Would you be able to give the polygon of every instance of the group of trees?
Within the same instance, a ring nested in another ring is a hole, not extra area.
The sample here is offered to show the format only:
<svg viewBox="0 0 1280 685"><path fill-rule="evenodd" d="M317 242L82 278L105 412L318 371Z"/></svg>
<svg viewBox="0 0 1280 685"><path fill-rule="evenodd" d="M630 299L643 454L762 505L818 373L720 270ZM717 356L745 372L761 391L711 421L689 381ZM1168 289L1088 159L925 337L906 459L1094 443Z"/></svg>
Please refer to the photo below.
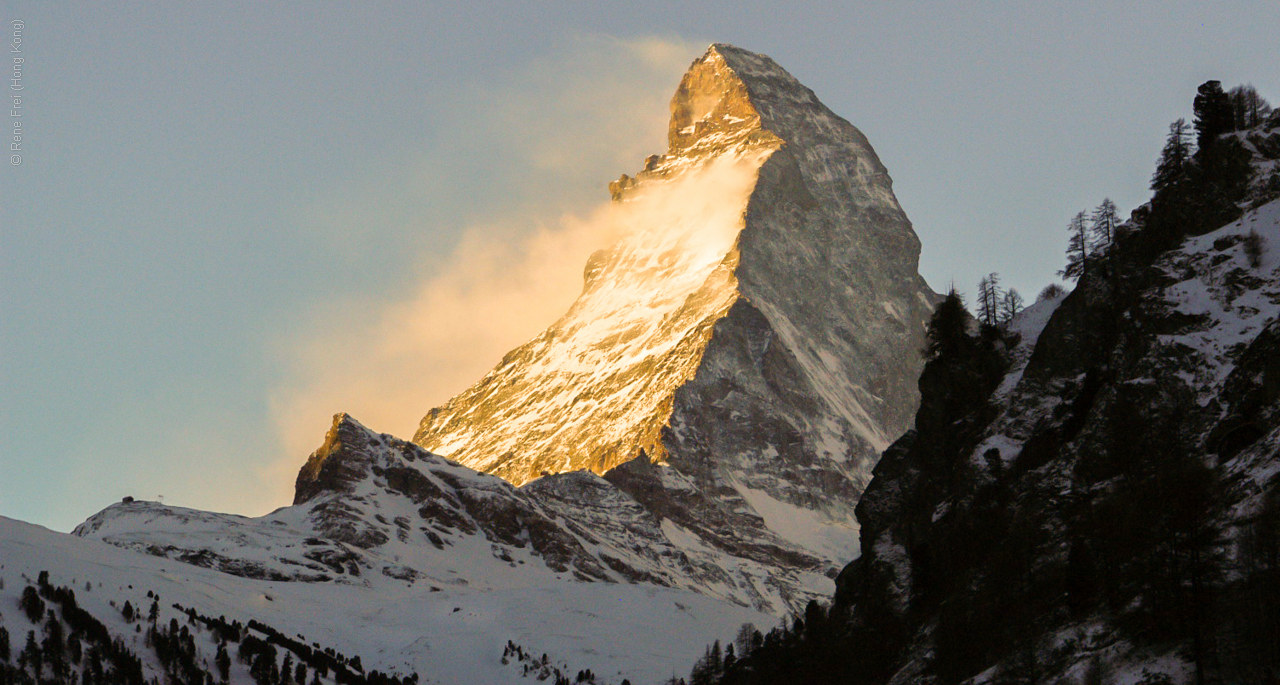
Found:
<svg viewBox="0 0 1280 685"><path fill-rule="evenodd" d="M538 681L548 681L554 685L593 685L597 682L595 674L589 669L581 669L572 678L556 664L552 662L548 654L543 653L539 659L519 645L508 639L500 661L504 666L516 661L521 666L521 676L525 678L534 678ZM621 685L631 685L630 679L624 679Z"/></svg>
<svg viewBox="0 0 1280 685"><path fill-rule="evenodd" d="M977 318L983 326L1003 328L1008 326L1024 306L1023 299L1015 288L1001 289L1000 284L1000 278L997 273L993 272L980 279L978 286Z"/></svg>
<svg viewBox="0 0 1280 685"><path fill-rule="evenodd" d="M1149 204L1134 211L1135 223L1142 228L1136 248L1140 256L1147 258L1176 244L1186 235L1196 235L1228 223L1240 215L1239 203L1245 198L1252 174L1251 155L1238 138L1226 134L1255 127L1272 120L1270 105L1250 86L1239 86L1226 93L1218 81L1207 81L1199 87L1193 106L1195 116L1192 126L1181 118L1171 124L1151 182L1152 198Z"/></svg>
<svg viewBox="0 0 1280 685"><path fill-rule="evenodd" d="M0 636L0 685L36 685L42 683L56 683L141 685L145 683L141 660L117 638L113 639L105 625L79 605L71 588L51 586L47 572L40 572L36 586L27 586L23 590L20 601L22 611L44 636L38 640L35 629L28 631L23 647L12 662L8 648L9 638L6 630Z"/></svg>
<svg viewBox="0 0 1280 685"><path fill-rule="evenodd" d="M967 330L971 319L961 293L953 287L935 309L926 331L926 347L921 353L928 361L943 355L954 356L963 352L971 341ZM1013 288L1001 289L999 275L993 272L981 278L978 285L977 320L986 339L994 338L1012 322L1014 318L1024 307L1022 296Z"/></svg>
<svg viewBox="0 0 1280 685"><path fill-rule="evenodd" d="M237 658L248 667L251 678L260 685L319 685L322 681L348 685L416 685L419 676L398 677L363 668L358 657L347 657L331 649L302 643L254 620L247 625L203 616L193 610L174 605L186 618L185 624L172 617L166 625L158 621L159 597L148 591L151 605L145 613L126 600L120 615L142 635L162 670L165 682L207 685L230 682L232 663L230 647L237 644ZM107 626L79 605L72 589L50 585L47 572L41 572L35 586L27 586L20 595L19 608L36 628L28 632L21 649L11 655L8 630L0 625L0 685L40 685L47 683L82 685L148 685L141 656L118 637L113 638ZM217 647L211 664L197 647L196 630L209 630Z"/></svg>
<svg viewBox="0 0 1280 685"><path fill-rule="evenodd" d="M1181 118L1170 124L1150 185L1153 192L1151 203L1137 209L1129 222L1120 222L1114 203L1109 198L1091 212L1079 212L1068 224L1069 238L1064 269L1058 274L1074 281L1109 261L1122 237L1118 228L1143 229L1131 252L1141 262L1177 243L1183 236L1199 233L1228 223L1239 215L1238 203L1245 197L1251 172L1249 153L1239 141L1225 134L1251 129L1270 121L1274 111L1250 84L1223 91L1220 81L1212 80L1200 85L1193 102L1194 119L1192 124Z"/></svg>
<svg viewBox="0 0 1280 685"><path fill-rule="evenodd" d="M1106 261L1116 241L1117 233L1121 225L1116 205L1110 198L1106 198L1100 205L1090 212L1080 211L1068 224L1069 238L1066 267L1058 273L1064 278L1076 281L1098 265Z"/></svg>
<svg viewBox="0 0 1280 685"><path fill-rule="evenodd" d="M1065 576L1069 607L1079 617L1099 609L1116 617L1117 625L1129 634L1158 642L1176 641L1188 643L1191 662L1202 674L1213 650L1211 640L1219 623L1212 608L1223 569L1219 531L1214 522L1223 504L1218 472L1206 465L1193 437L1184 433L1182 423L1189 399L1165 396L1153 400L1122 392L1109 405L1096 444L1078 461L1075 475L1083 491L1095 493L1080 499L1066 527L1071 544Z"/></svg>
<svg viewBox="0 0 1280 685"><path fill-rule="evenodd" d="M938 305L926 329L926 347L921 353L927 361L944 355L954 357L967 355L975 341L968 332L971 319L961 293L953 287ZM977 318L982 340L989 342L1003 335L1012 321L1025 308L1022 297L1015 288L1001 289L999 274L994 272L981 278L978 285Z"/></svg>
<svg viewBox="0 0 1280 685"><path fill-rule="evenodd" d="M214 618L203 615L193 609L174 604L174 608L186 615L189 622L202 624L215 634L220 643L216 664L221 672L224 668L223 663L229 661L224 652L229 644L238 642L237 655L239 660L250 667L250 674L259 685L305 685L307 673L311 674L311 685L318 685L322 678L343 685L415 685L419 679L416 673L401 678L363 667L359 656L347 657L330 647L321 649L318 644L311 644L289 637L272 627L252 619L246 626L221 616Z"/></svg>
<svg viewBox="0 0 1280 685"><path fill-rule="evenodd" d="M1203 150L1215 144L1220 136L1226 133L1254 128L1265 123L1273 109L1251 84L1237 86L1228 91L1223 91L1220 81L1210 80L1201 85L1193 102L1198 146Z"/></svg>
<svg viewBox="0 0 1280 685"><path fill-rule="evenodd" d="M733 641L723 646L717 641L706 649L703 656L695 664L688 678L673 676L663 685L739 685L762 682L822 683L846 680L856 675L850 670L857 660L856 650L840 650L836 622L830 615L828 606L810 600L803 613L783 620L780 624L763 634L750 623L743 624Z"/></svg>

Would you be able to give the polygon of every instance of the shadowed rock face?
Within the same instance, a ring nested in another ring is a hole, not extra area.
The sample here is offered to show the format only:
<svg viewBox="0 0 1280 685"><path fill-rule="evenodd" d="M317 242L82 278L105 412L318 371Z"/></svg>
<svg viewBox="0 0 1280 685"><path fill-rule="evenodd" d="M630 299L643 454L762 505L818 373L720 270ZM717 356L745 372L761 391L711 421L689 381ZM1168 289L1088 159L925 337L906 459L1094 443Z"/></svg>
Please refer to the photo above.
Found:
<svg viewBox="0 0 1280 685"><path fill-rule="evenodd" d="M588 469L621 486L647 505L728 549L741 550L742 536L786 548L790 524L809 528L803 548L821 557L853 553L857 537L852 511L880 451L909 427L915 410L924 324L936 298L916 272L920 244L892 192L890 179L863 134L819 102L813 93L766 56L716 44L690 67L672 100L668 153L650 158L636 177L623 176L609 186L620 216L638 221L623 240L589 260L583 293L567 314L534 340L511 352L484 380L425 416L413 442L520 485L546 474ZM662 465L658 470L635 465L613 472L634 459Z"/></svg>

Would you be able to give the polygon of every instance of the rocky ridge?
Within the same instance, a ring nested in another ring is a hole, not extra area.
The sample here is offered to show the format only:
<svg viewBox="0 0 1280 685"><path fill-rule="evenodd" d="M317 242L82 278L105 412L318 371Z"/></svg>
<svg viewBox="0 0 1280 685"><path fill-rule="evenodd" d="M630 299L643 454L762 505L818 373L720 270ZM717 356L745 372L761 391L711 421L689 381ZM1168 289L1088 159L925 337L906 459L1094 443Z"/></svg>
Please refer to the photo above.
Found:
<svg viewBox="0 0 1280 685"><path fill-rule="evenodd" d="M1253 130L1227 134L1190 169L1212 169L1209 154L1231 154L1248 174L1224 184L1207 175L1157 196L1123 227L1115 244L1098 256L1070 295L1037 302L1004 330L939 332L950 343L923 369L916 425L885 452L856 510L862 526L861 555L841 572L831 606L811 605L796 626L772 633L759 651L707 682L728 683L1113 683L1271 682L1280 671L1280 613L1280 283L1279 116ZM1163 213L1168 207L1209 206L1225 198L1234 204L1235 222L1206 227L1203 215Z"/></svg>

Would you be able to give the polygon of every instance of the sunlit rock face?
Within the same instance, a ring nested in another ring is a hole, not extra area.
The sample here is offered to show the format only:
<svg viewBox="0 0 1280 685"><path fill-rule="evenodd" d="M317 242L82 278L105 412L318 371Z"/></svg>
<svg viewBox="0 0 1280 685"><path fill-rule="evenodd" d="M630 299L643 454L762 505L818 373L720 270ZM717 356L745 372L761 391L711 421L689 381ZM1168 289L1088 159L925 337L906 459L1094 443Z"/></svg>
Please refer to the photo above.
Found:
<svg viewBox="0 0 1280 685"><path fill-rule="evenodd" d="M546 475L586 469L602 475L644 504L718 548L759 557L790 548L822 559L854 554L857 537L852 511L880 450L911 426L925 323L935 297L917 273L919 242L893 194L889 175L862 134L819 102L813 93L766 56L715 44L688 70L672 100L668 154L648 158L642 171L610 184L614 219L623 225L625 238L590 258L583 293L566 314L537 338L509 353L485 379L424 417L414 443L520 485Z"/></svg>

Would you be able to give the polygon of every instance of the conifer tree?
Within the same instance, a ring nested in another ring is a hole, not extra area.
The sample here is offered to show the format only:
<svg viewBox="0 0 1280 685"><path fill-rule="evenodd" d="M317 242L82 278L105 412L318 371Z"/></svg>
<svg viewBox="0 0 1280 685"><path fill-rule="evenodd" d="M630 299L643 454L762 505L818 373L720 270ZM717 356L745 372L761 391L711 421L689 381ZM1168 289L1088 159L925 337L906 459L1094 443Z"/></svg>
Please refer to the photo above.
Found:
<svg viewBox="0 0 1280 685"><path fill-rule="evenodd" d="M1111 250L1115 240L1116 229L1119 224L1119 220L1116 206L1110 198L1106 198L1090 215L1090 233L1093 239L1093 248L1098 254L1105 255Z"/></svg>
<svg viewBox="0 0 1280 685"><path fill-rule="evenodd" d="M1051 299L1055 299L1064 295L1066 291L1062 286L1056 283L1050 283L1041 290L1037 297L1037 302Z"/></svg>
<svg viewBox="0 0 1280 685"><path fill-rule="evenodd" d="M26 586L23 591L20 598L19 607L33 624L38 622L44 614L45 604L33 586Z"/></svg>
<svg viewBox="0 0 1280 685"><path fill-rule="evenodd" d="M1228 94L1233 108L1234 125L1237 130L1253 128L1263 123L1271 112L1271 106L1258 92L1251 84L1235 86Z"/></svg>
<svg viewBox="0 0 1280 685"><path fill-rule="evenodd" d="M1170 125L1165 145L1161 152L1156 171L1151 182L1151 189L1159 195L1172 188L1186 178L1188 167L1192 154L1190 139L1190 130L1185 120L1180 118Z"/></svg>
<svg viewBox="0 0 1280 685"><path fill-rule="evenodd" d="M1010 288L1005 292L1000 304L1000 325L1006 327L1010 324L1017 315L1023 308L1023 299L1016 289Z"/></svg>
<svg viewBox="0 0 1280 685"><path fill-rule="evenodd" d="M227 652L227 643L221 641L218 645L218 656L214 657L214 666L218 667L218 675L223 682L227 682L230 677L230 672L232 672L232 658Z"/></svg>
<svg viewBox="0 0 1280 685"><path fill-rule="evenodd" d="M1070 235L1067 253L1067 263L1065 268L1058 274L1066 279L1078 280L1088 271L1090 251L1090 246L1088 238L1088 229L1086 213L1082 210L1069 222L1068 229Z"/></svg>
<svg viewBox="0 0 1280 685"><path fill-rule="evenodd" d="M1219 81L1210 79L1198 87L1198 93L1193 102L1195 117L1194 125L1197 132L1198 154L1203 154L1212 147L1219 136L1234 129L1234 113L1230 98L1223 90Z"/></svg>
<svg viewBox="0 0 1280 685"><path fill-rule="evenodd" d="M993 272L982 278L978 286L978 319L985 326L996 326L1000 320L1000 304L1002 296L999 284L999 275Z"/></svg>
<svg viewBox="0 0 1280 685"><path fill-rule="evenodd" d="M40 649L36 642L34 631L29 631L27 637L23 650L19 653L19 665L24 667L31 666L38 680L43 668L43 661Z"/></svg>
<svg viewBox="0 0 1280 685"><path fill-rule="evenodd" d="M1251 268L1258 268L1261 264L1263 252L1263 241L1261 235L1252 229L1245 237L1243 243L1244 251Z"/></svg>
<svg viewBox="0 0 1280 685"><path fill-rule="evenodd" d="M42 652L51 668L52 673L55 678L60 679L65 675L66 667L64 656L65 647L63 631L60 622L52 610L47 613L47 620L45 626L45 637L42 643Z"/></svg>
<svg viewBox="0 0 1280 685"><path fill-rule="evenodd" d="M744 657L749 656L753 649L753 635L757 632L755 627L751 622L746 622L741 625L734 639L734 644L736 647L736 652L739 657Z"/></svg>
<svg viewBox="0 0 1280 685"><path fill-rule="evenodd" d="M931 316L926 333L927 343L924 353L925 359L932 359L957 352L962 348L967 337L966 328L967 314L962 296L953 287Z"/></svg>

